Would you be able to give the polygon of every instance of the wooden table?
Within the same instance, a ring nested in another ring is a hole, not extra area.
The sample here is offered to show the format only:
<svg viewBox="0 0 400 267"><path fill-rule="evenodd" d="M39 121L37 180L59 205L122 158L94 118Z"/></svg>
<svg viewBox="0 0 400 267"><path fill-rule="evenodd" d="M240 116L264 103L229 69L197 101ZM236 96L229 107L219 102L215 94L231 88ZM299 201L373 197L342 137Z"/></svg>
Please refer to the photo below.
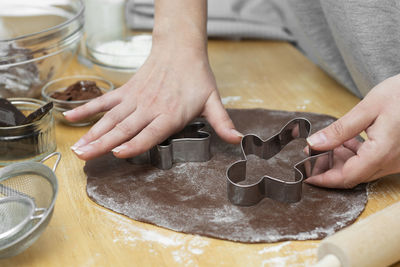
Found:
<svg viewBox="0 0 400 267"><path fill-rule="evenodd" d="M0 261L1 266L140 266L282 266L287 265L308 266L316 261L316 251L319 241L294 241L271 244L243 244L202 237L183 234L135 221L107 210L92 202L86 195L86 179L82 169L84 162L75 157L69 147L90 128L75 128L57 124L56 129L58 149L63 155L62 161L56 172L59 182L59 193L53 218L45 232L27 251L13 258ZM209 45L210 58L224 104L231 108L261 108L324 113L338 117L343 115L360 101L348 92L289 44L280 42L254 41L235 42L223 41L211 41ZM367 207L360 217L365 217L399 200L400 196L400 176L392 176L380 180L371 187ZM75 62L69 68L65 75L93 73Z"/></svg>

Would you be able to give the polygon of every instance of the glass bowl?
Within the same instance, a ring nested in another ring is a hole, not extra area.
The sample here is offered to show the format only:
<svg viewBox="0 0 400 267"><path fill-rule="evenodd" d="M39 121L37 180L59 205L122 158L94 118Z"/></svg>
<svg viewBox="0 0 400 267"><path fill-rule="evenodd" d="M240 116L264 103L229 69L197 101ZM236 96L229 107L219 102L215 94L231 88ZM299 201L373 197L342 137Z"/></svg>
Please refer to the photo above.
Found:
<svg viewBox="0 0 400 267"><path fill-rule="evenodd" d="M50 112L37 121L28 124L10 127L0 127L0 166L3 166L22 161L39 161L56 150L55 129L52 111ZM38 99L26 98L9 98L8 100L23 113L27 115L44 105L46 103Z"/></svg>
<svg viewBox="0 0 400 267"><path fill-rule="evenodd" d="M62 100L56 99L50 96L55 92L65 90L69 86L79 81L84 80L96 82L97 85L102 92L104 94L114 89L114 87L111 82L100 77L83 75L79 75L77 76L72 76L60 78L49 82L42 89L42 97L48 102L53 102L54 106L53 110L55 118L61 122L68 125L73 126L84 126L92 124L102 117L103 113L99 113L80 121L76 122L71 122L65 119L64 115L62 113L73 109L88 102L93 99L72 101Z"/></svg>
<svg viewBox="0 0 400 267"><path fill-rule="evenodd" d="M150 54L152 42L152 36L149 34L141 34L132 36L125 38L117 38L113 36L98 34L100 35L93 35L86 40L86 49L88 57L93 64L94 70L100 75L113 82L116 86L120 86L127 82L138 70L143 64Z"/></svg>
<svg viewBox="0 0 400 267"><path fill-rule="evenodd" d="M40 91L44 84L61 74L66 68L77 50L83 31L83 23L84 6L81 0L45 1L28 1L2 0L0 11L0 97L6 98L11 97L40 97Z"/></svg>

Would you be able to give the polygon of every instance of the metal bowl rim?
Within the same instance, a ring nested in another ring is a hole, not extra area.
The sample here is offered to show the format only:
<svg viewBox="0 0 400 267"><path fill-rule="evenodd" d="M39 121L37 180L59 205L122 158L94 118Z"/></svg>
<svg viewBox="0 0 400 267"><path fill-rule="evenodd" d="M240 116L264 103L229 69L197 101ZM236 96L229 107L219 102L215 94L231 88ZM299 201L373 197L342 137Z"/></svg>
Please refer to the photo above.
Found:
<svg viewBox="0 0 400 267"><path fill-rule="evenodd" d="M0 246L0 255L2 250L4 250L21 242L30 235L34 233L40 226L42 224L46 221L48 217L52 212L54 208L58 193L58 181L54 171L44 164L37 162L18 162L20 163L15 163L7 166L0 169L0 182L8 179L13 177L8 176L6 177L2 177L2 174L9 170L14 168L18 170L20 166L24 166L29 165L37 168L40 170L41 168L51 172L53 176L49 177L45 176L37 171L31 171L36 172L44 178L48 180L52 186L54 191L53 198L49 206L41 219L29 230L25 232L25 234L16 239L9 243L4 245L5 246Z"/></svg>

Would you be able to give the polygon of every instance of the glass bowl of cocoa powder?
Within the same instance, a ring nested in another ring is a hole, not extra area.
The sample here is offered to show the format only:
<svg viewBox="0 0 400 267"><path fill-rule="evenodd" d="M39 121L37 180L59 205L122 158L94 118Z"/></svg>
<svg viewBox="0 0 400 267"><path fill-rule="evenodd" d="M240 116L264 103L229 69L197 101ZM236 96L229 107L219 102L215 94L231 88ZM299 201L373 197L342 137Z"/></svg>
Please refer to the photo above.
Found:
<svg viewBox="0 0 400 267"><path fill-rule="evenodd" d="M90 125L99 120L104 113L99 113L77 122L71 122L65 119L63 112L69 111L94 99L114 89L113 84L109 81L100 77L84 75L80 75L76 76L72 76L60 78L49 82L42 89L42 95L45 100L49 102L52 101L54 104L53 112L56 119L65 124L72 126L85 126Z"/></svg>

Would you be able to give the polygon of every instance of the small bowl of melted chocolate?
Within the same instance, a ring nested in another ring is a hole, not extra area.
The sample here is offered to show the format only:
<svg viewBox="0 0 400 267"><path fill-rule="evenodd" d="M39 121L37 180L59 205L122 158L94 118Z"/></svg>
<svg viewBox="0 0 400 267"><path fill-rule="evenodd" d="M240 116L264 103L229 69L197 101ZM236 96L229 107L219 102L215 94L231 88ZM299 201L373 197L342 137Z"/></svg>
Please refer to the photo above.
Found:
<svg viewBox="0 0 400 267"><path fill-rule="evenodd" d="M66 111L71 110L92 100L114 89L114 87L112 83L102 78L94 76L87 76L82 75L78 76L74 76L66 77L54 80L45 85L42 90L42 95L46 101L54 103L54 115L56 119L65 124L73 126L86 126L94 123L104 114L102 113L96 114L83 120L76 122L70 122L66 120L62 113Z"/></svg>

